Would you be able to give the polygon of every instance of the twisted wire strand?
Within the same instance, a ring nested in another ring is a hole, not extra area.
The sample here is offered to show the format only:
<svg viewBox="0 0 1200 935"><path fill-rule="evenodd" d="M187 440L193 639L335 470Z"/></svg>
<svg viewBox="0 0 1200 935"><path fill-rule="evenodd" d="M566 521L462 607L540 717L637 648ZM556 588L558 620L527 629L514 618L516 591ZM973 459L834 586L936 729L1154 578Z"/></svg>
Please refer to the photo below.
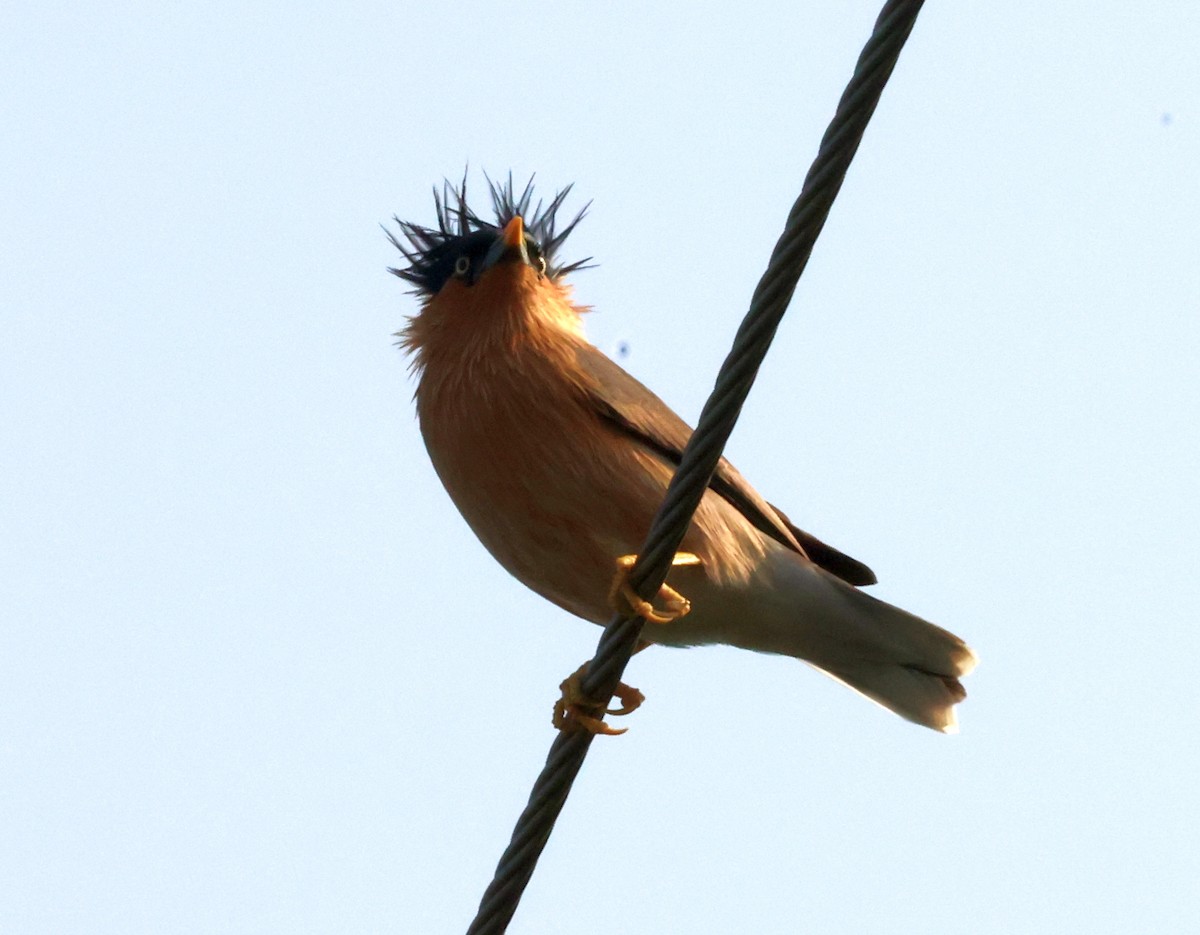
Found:
<svg viewBox="0 0 1200 935"><path fill-rule="evenodd" d="M863 135L924 0L889 0L884 6L858 62L769 261L699 419L628 581L644 600L659 592L723 451ZM549 754L467 935L502 935L506 930L593 740L593 734L560 732L552 744ZM582 681L582 691L587 699L608 703L636 645L644 620L617 615L608 623Z"/></svg>

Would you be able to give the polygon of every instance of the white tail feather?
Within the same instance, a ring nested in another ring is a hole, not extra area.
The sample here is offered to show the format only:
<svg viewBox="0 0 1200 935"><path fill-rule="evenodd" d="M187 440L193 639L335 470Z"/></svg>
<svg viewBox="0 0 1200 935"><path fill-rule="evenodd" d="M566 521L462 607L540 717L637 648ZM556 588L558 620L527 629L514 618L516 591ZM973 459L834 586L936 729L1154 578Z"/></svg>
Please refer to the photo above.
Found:
<svg viewBox="0 0 1200 935"><path fill-rule="evenodd" d="M670 579L692 599L693 614L665 628L647 628L643 635L655 641L680 645L720 642L754 650L788 655L801 659L904 718L947 734L958 729L954 706L966 696L958 678L970 672L977 662L974 654L959 637L912 614L870 596L781 547L772 551L745 587L722 586L704 578L702 570L684 570Z"/></svg>

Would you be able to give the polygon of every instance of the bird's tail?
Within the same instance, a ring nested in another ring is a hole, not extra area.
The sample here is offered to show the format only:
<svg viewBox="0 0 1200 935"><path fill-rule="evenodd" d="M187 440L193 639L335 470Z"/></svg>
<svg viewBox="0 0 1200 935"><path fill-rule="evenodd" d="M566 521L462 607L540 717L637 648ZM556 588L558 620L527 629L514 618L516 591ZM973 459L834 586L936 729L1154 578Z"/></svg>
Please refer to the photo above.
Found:
<svg viewBox="0 0 1200 935"><path fill-rule="evenodd" d="M791 556L778 556L774 571L792 580L784 591L793 597L787 631L776 630L774 636L784 638L780 650L806 661L884 707L913 722L950 734L958 729L954 706L967 696L959 680L974 668L977 657L959 637L899 608L874 598L808 563L795 561Z"/></svg>
<svg viewBox="0 0 1200 935"><path fill-rule="evenodd" d="M913 722L946 733L956 733L958 728L955 705L966 697L966 692L957 676L936 673L907 664L883 663L859 663L835 669L821 670L884 707Z"/></svg>
<svg viewBox="0 0 1200 935"><path fill-rule="evenodd" d="M813 663L833 677L886 708L911 721L947 733L957 732L955 705L966 698L966 692L959 680L975 667L976 657L963 641L953 634L899 608L854 590L851 602L859 605L855 618L857 636L868 638L865 644L846 643L847 653L833 653L829 659Z"/></svg>

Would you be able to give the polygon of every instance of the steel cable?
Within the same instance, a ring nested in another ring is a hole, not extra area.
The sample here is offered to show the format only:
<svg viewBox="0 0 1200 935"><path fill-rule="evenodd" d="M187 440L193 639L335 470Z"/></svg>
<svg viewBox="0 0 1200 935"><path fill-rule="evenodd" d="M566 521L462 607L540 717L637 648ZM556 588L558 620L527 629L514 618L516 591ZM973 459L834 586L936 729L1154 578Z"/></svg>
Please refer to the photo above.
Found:
<svg viewBox="0 0 1200 935"><path fill-rule="evenodd" d="M646 600L658 592L712 476L855 153L924 0L890 0L884 6L841 99L763 275L752 296L750 306L685 450L628 580L636 592ZM560 732L555 740L467 935L501 935L505 932L595 736L584 732ZM607 625L581 684L586 698L607 704L635 648L643 623L642 619L616 616Z"/></svg>

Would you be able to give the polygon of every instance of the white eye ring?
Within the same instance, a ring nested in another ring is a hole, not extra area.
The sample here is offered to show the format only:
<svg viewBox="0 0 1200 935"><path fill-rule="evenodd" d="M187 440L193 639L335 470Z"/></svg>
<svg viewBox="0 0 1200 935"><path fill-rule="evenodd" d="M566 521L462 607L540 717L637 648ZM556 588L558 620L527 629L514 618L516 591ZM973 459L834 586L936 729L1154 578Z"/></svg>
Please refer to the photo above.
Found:
<svg viewBox="0 0 1200 935"><path fill-rule="evenodd" d="M546 260L544 256L539 256L537 266L539 275L545 275L547 268L547 264Z"/></svg>
<svg viewBox="0 0 1200 935"><path fill-rule="evenodd" d="M464 255L456 259L454 267L454 275L461 277L466 275L470 268L470 261L468 257Z"/></svg>

